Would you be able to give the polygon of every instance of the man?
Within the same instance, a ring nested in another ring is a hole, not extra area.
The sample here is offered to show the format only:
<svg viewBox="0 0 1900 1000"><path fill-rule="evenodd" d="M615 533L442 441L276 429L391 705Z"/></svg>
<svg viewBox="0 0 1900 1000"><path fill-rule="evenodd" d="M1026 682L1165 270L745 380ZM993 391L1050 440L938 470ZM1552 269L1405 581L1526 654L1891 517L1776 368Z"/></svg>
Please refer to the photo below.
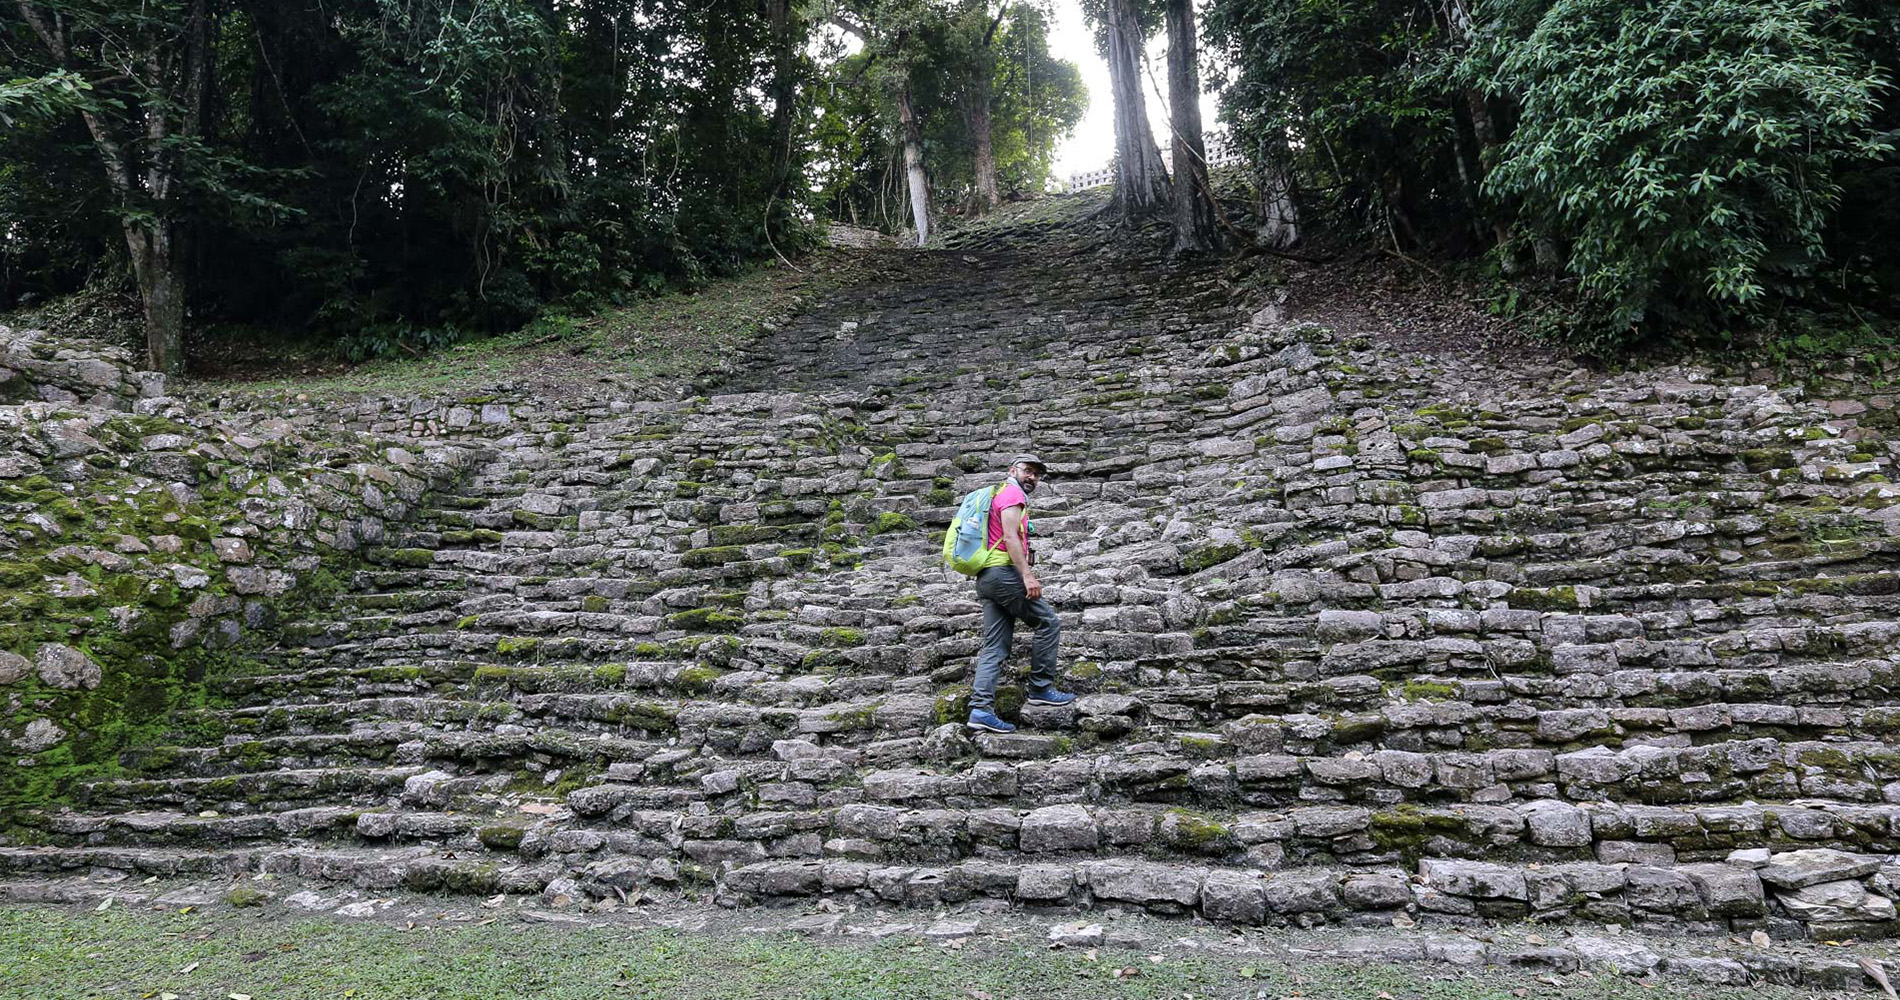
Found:
<svg viewBox="0 0 1900 1000"><path fill-rule="evenodd" d="M1034 559L1027 540L1033 529L1028 516L1027 500L1047 471L1043 463L1033 454L1016 455L1008 471L1009 478L994 495L988 529L988 547L995 550L974 581L984 609L984 646L977 660L967 727L1001 734L1015 731L1016 727L995 715L995 693L1002 665L1009 652L1016 619L1036 628L1027 701L1033 705L1065 705L1075 701L1075 695L1057 690L1060 625L1056 610L1042 595L1042 586L1033 569Z"/></svg>

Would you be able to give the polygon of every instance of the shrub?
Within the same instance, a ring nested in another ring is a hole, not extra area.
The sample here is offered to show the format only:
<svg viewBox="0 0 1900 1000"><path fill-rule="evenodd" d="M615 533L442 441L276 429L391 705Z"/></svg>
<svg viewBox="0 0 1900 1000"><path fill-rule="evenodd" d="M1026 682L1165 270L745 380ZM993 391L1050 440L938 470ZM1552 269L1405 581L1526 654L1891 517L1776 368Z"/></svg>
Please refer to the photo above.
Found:
<svg viewBox="0 0 1900 1000"><path fill-rule="evenodd" d="M1565 246L1568 271L1577 281L1584 324L1579 346L1607 351L1625 345L1634 332L1657 321L1699 327L1752 318L1770 298L1804 295L1826 259L1823 239L1840 198L1843 168L1891 153L1892 143L1873 128L1883 80L1866 52L1867 25L1828 0L1715 0L1693 3L1616 0L1506 0L1479 9L1497 15L1471 50L1464 71L1495 97L1516 101L1519 118L1484 186L1490 196L1517 205L1520 219Z"/></svg>

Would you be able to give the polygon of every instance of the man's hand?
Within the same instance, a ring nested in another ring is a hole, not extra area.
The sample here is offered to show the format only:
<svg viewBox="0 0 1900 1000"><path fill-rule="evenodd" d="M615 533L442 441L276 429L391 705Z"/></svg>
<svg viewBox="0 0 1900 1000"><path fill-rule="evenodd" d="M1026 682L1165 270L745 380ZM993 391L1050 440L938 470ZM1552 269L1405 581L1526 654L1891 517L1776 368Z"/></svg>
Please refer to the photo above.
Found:
<svg viewBox="0 0 1900 1000"><path fill-rule="evenodd" d="M1027 598L1031 600L1039 599L1042 595L1042 585L1037 577L1032 573L1024 576L1024 584Z"/></svg>

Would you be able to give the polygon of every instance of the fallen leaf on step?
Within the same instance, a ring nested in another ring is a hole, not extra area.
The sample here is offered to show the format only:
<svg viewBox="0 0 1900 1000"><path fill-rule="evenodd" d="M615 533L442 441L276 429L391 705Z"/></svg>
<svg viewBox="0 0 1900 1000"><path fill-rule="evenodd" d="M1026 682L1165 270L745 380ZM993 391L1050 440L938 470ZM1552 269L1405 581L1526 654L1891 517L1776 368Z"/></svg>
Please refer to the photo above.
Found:
<svg viewBox="0 0 1900 1000"><path fill-rule="evenodd" d="M1890 1000L1900 1000L1900 998L1881 965L1866 957L1859 957L1856 962L1866 975L1876 983Z"/></svg>
<svg viewBox="0 0 1900 1000"><path fill-rule="evenodd" d="M1152 954L1147 956L1149 961L1154 964L1162 964L1165 960L1164 956L1159 954Z"/></svg>
<svg viewBox="0 0 1900 1000"><path fill-rule="evenodd" d="M113 897L108 896L95 908L95 912L104 912L112 905Z"/></svg>
<svg viewBox="0 0 1900 1000"><path fill-rule="evenodd" d="M1535 945L1545 945L1548 941L1539 935L1533 933L1528 935L1526 939L1528 944Z"/></svg>
<svg viewBox="0 0 1900 1000"><path fill-rule="evenodd" d="M1767 948L1771 945L1771 940L1768 934L1761 930L1757 929L1750 932L1750 942L1754 947L1761 948Z"/></svg>
<svg viewBox="0 0 1900 1000"><path fill-rule="evenodd" d="M189 974L199 967L201 963L198 961L194 961L179 970L180 974Z"/></svg>
<svg viewBox="0 0 1900 1000"><path fill-rule="evenodd" d="M500 893L483 901L481 906L485 908L497 908L502 905L506 898L506 893Z"/></svg>

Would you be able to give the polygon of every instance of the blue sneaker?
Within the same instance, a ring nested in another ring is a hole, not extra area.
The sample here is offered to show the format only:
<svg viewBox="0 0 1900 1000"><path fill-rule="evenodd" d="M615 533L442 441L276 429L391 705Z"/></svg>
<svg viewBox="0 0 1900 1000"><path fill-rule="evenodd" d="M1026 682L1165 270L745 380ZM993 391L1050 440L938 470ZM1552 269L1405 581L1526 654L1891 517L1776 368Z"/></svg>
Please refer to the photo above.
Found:
<svg viewBox="0 0 1900 1000"><path fill-rule="evenodd" d="M966 725L971 729L1005 734L1015 732L1017 727L1003 720L990 711L978 710L972 710Z"/></svg>
<svg viewBox="0 0 1900 1000"><path fill-rule="evenodd" d="M1050 706L1067 706L1076 700L1076 694L1061 691L1053 687L1042 689L1030 689L1027 699L1027 704Z"/></svg>

